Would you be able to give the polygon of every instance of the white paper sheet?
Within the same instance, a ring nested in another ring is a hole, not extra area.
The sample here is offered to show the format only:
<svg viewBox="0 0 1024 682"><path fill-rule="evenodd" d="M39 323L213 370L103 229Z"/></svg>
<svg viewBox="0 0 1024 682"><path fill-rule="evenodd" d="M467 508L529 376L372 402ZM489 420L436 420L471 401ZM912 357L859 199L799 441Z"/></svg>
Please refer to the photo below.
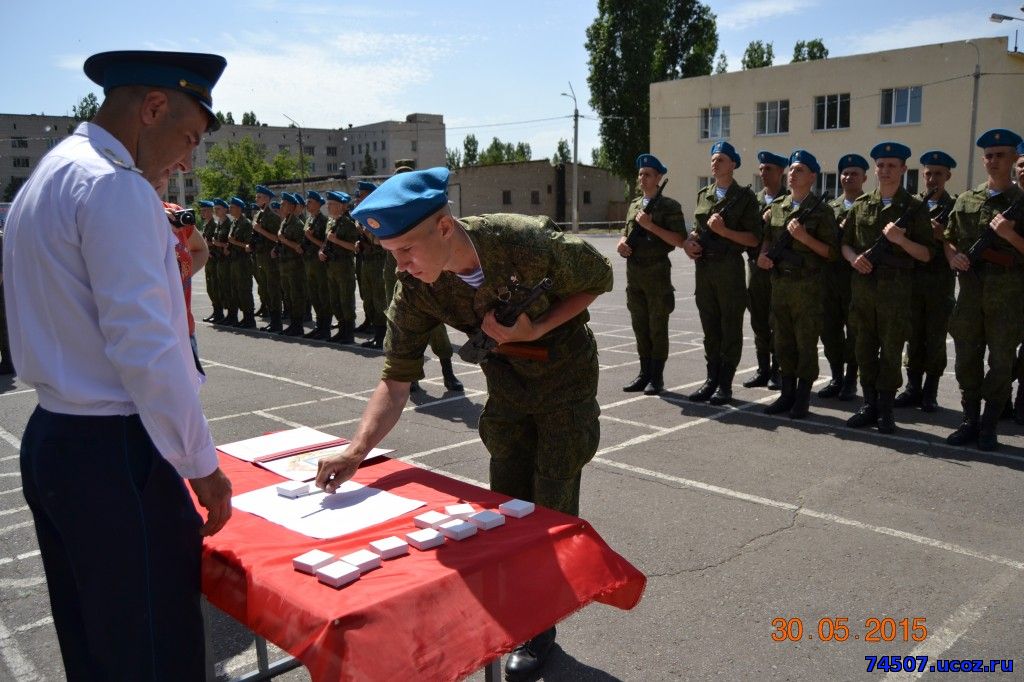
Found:
<svg viewBox="0 0 1024 682"><path fill-rule="evenodd" d="M318 493L295 499L279 496L276 491L276 484L236 496L232 501L235 508L254 514L289 529L316 539L328 539L341 536L380 524L423 506L425 502L402 497L347 480L334 494Z"/></svg>
<svg viewBox="0 0 1024 682"><path fill-rule="evenodd" d="M219 450L238 459L251 462L261 457L274 454L336 441L338 437L306 427L297 428L257 437L219 446Z"/></svg>
<svg viewBox="0 0 1024 682"><path fill-rule="evenodd" d="M263 462L257 462L258 465L283 477L296 481L310 481L315 478L317 471L317 463L321 458L338 454L344 451L350 444L344 444ZM392 449L373 448L366 457L365 461L394 452Z"/></svg>

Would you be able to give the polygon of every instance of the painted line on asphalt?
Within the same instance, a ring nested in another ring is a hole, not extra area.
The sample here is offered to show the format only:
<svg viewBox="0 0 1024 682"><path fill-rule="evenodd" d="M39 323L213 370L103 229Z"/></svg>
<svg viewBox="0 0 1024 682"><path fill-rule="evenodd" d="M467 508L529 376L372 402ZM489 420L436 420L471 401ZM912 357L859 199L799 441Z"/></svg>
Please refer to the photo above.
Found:
<svg viewBox="0 0 1024 682"><path fill-rule="evenodd" d="M614 422L626 425L657 431L667 431L667 428L621 418L613 417L609 415L601 414L600 419Z"/></svg>
<svg viewBox="0 0 1024 682"><path fill-rule="evenodd" d="M295 428L303 427L304 425L298 422L293 421L277 415L275 415L263 410L255 410L252 414Z"/></svg>
<svg viewBox="0 0 1024 682"><path fill-rule="evenodd" d="M34 682L41 679L35 667L29 659L23 654L17 641L2 619L0 617L0 656L12 674L12 678L21 682Z"/></svg>
<svg viewBox="0 0 1024 682"><path fill-rule="evenodd" d="M9 589L23 589L37 586L45 583L46 581L45 576L40 575L28 578L0 579L0 588Z"/></svg>
<svg viewBox="0 0 1024 682"><path fill-rule="evenodd" d="M6 442L16 449L20 451L21 445L21 440L13 434L0 426L0 439Z"/></svg>
<svg viewBox="0 0 1024 682"><path fill-rule="evenodd" d="M11 494L11 493L20 492L22 489L22 487L18 487L14 488L0 491L0 495Z"/></svg>
<svg viewBox="0 0 1024 682"><path fill-rule="evenodd" d="M21 625L14 628L12 632L15 634L20 634L52 624L53 620L52 616L47 616L31 623Z"/></svg>
<svg viewBox="0 0 1024 682"><path fill-rule="evenodd" d="M358 394L343 392L290 378L231 365L203 358L201 361L205 366L212 367L220 367L251 375L274 380L300 387L325 392L340 397L348 397L363 401L368 401L368 398Z"/></svg>
<svg viewBox="0 0 1024 682"><path fill-rule="evenodd" d="M457 448L482 442L478 436L467 440L415 453L405 456L397 458L399 461L410 462L437 453L452 450Z"/></svg>
<svg viewBox="0 0 1024 682"><path fill-rule="evenodd" d="M29 510L29 507L27 505L9 509L0 510L0 516L4 516L13 514Z"/></svg>
<svg viewBox="0 0 1024 682"><path fill-rule="evenodd" d="M0 393L0 398L1 398L35 392L35 389L24 389L13 391Z"/></svg>
<svg viewBox="0 0 1024 682"><path fill-rule="evenodd" d="M40 551L39 549L16 555L12 557L6 557L0 558L0 565L4 565L35 557L40 555Z"/></svg>
<svg viewBox="0 0 1024 682"><path fill-rule="evenodd" d="M33 526L33 521L26 521L4 527L0 527L0 535L4 535L22 528Z"/></svg>

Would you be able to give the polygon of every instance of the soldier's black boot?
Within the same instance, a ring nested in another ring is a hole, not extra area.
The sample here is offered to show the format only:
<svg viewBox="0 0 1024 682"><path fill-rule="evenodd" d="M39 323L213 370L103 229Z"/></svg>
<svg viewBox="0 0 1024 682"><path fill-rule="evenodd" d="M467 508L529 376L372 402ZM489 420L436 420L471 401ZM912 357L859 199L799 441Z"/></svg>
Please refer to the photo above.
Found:
<svg viewBox="0 0 1024 682"><path fill-rule="evenodd" d="M281 316L280 312L271 311L270 316L270 323L266 326L262 328L262 331L271 332L280 332L283 330Z"/></svg>
<svg viewBox="0 0 1024 682"><path fill-rule="evenodd" d="M642 392L649 382L650 359L642 357L639 359L640 365L639 373L634 380L622 387L623 392Z"/></svg>
<svg viewBox="0 0 1024 682"><path fill-rule="evenodd" d="M318 319L315 329L318 331L318 334L312 338L324 341L329 341L331 337L331 318L327 317L326 319Z"/></svg>
<svg viewBox="0 0 1024 682"><path fill-rule="evenodd" d="M223 319L223 311L216 307L210 315L203 319L204 322L216 323Z"/></svg>
<svg viewBox="0 0 1024 682"><path fill-rule="evenodd" d="M877 426L879 433L892 434L896 430L893 410L895 402L896 391L877 391L877 409L878 413Z"/></svg>
<svg viewBox="0 0 1024 682"><path fill-rule="evenodd" d="M15 369L9 357L6 354L0 361L0 375L9 375L15 373Z"/></svg>
<svg viewBox="0 0 1024 682"><path fill-rule="evenodd" d="M817 392L818 398L836 398L840 393L843 386L843 367L842 363L830 363L830 367L832 378L824 388Z"/></svg>
<svg viewBox="0 0 1024 682"><path fill-rule="evenodd" d="M967 445L974 442L978 437L979 432L980 410L980 400L972 401L962 400L963 414L962 424L946 438L947 443L951 445L958 446Z"/></svg>
<svg viewBox="0 0 1024 682"><path fill-rule="evenodd" d="M747 380L742 382L742 386L748 388L767 386L771 372L770 353L764 352L758 352L757 357L758 367L755 373Z"/></svg>
<svg viewBox="0 0 1024 682"><path fill-rule="evenodd" d="M240 321L237 308L229 308L227 312L223 322L225 326L236 327L239 325Z"/></svg>
<svg viewBox="0 0 1024 682"><path fill-rule="evenodd" d="M997 438L997 427L1000 415L1002 411L1002 407L997 407L986 400L985 408L980 420L977 441L977 446L979 450L986 451L993 451L997 449L999 444Z"/></svg>
<svg viewBox="0 0 1024 682"><path fill-rule="evenodd" d="M730 368L721 367L719 374L718 383L716 391L709 399L709 404L718 406L728 404L733 399L732 388L732 383L736 367Z"/></svg>
<svg viewBox="0 0 1024 682"><path fill-rule="evenodd" d="M367 318L359 325L354 328L354 332L359 333L366 333L370 331L372 327L370 320Z"/></svg>
<svg viewBox="0 0 1024 682"><path fill-rule="evenodd" d="M707 363L707 380L695 392L691 393L687 396L688 400L698 402L703 402L708 400L715 392L718 386L719 370L719 362Z"/></svg>
<svg viewBox="0 0 1024 682"><path fill-rule="evenodd" d="M237 325L238 328L249 329L255 329L257 325L254 314L251 312L247 312L243 314L243 318Z"/></svg>
<svg viewBox="0 0 1024 682"><path fill-rule="evenodd" d="M536 636L513 650L507 659L504 667L505 679L509 682L519 682L535 678L537 672L541 670L553 646L557 630L553 627Z"/></svg>
<svg viewBox="0 0 1024 682"><path fill-rule="evenodd" d="M374 325L374 335L372 339L361 344L362 347L378 349L382 349L387 326L383 325Z"/></svg>
<svg viewBox="0 0 1024 682"><path fill-rule="evenodd" d="M1016 397L1014 404L1014 421L1018 424L1024 425L1024 386L1024 382L1019 382Z"/></svg>
<svg viewBox="0 0 1024 682"><path fill-rule="evenodd" d="M846 425L855 428L876 425L878 420L877 393L874 388L865 385L862 388L864 396L864 402L861 408L847 420Z"/></svg>
<svg viewBox="0 0 1024 682"><path fill-rule="evenodd" d="M418 383L418 381L412 381L410 384L410 393L416 393L420 391L421 391L421 389Z"/></svg>
<svg viewBox="0 0 1024 682"><path fill-rule="evenodd" d="M923 384L920 404L922 411L929 413L935 412L938 408L937 399L937 393L940 379L940 375L936 374L928 374L925 379Z"/></svg>
<svg viewBox="0 0 1024 682"><path fill-rule="evenodd" d="M858 368L856 362L847 363L845 373L843 379L843 385L838 397L842 401L849 401L856 397L857 390Z"/></svg>
<svg viewBox="0 0 1024 682"><path fill-rule="evenodd" d="M318 325L314 325L313 329L303 334L303 338L308 339L316 339L320 338L321 329Z"/></svg>
<svg viewBox="0 0 1024 682"><path fill-rule="evenodd" d="M771 365L771 370L766 387L770 390L781 390L781 374L777 358L773 354Z"/></svg>
<svg viewBox="0 0 1024 682"><path fill-rule="evenodd" d="M643 391L645 395L658 395L664 388L664 383L663 374L665 363L665 359L650 359L649 366L650 377L648 386Z"/></svg>
<svg viewBox="0 0 1024 682"><path fill-rule="evenodd" d="M349 344L354 343L354 320L344 320L340 322L339 331L334 334L330 340L333 342L340 344Z"/></svg>
<svg viewBox="0 0 1024 682"><path fill-rule="evenodd" d="M763 411L766 414L779 414L791 410L795 402L796 382L795 377L781 375L780 388L781 392L778 398L774 401L766 406Z"/></svg>
<svg viewBox="0 0 1024 682"><path fill-rule="evenodd" d="M446 389L455 392L464 392L464 386L454 373L452 362L451 358L440 359L440 363L442 371L444 385Z"/></svg>
<svg viewBox="0 0 1024 682"><path fill-rule="evenodd" d="M261 318L261 319L266 317L270 314L265 304L261 300L261 304L258 310L255 311L255 316Z"/></svg>
<svg viewBox="0 0 1024 682"><path fill-rule="evenodd" d="M791 419L802 419L808 417L812 381L805 379L798 379L796 384L794 401L789 413Z"/></svg>
<svg viewBox="0 0 1024 682"><path fill-rule="evenodd" d="M918 372L907 371L907 384L903 391L897 395L894 401L894 406L899 408L920 406L922 397L922 374Z"/></svg>
<svg viewBox="0 0 1024 682"><path fill-rule="evenodd" d="M287 328L280 332L281 335L292 337L301 337L303 334L303 326L301 322L301 316L297 314L290 315L290 322Z"/></svg>

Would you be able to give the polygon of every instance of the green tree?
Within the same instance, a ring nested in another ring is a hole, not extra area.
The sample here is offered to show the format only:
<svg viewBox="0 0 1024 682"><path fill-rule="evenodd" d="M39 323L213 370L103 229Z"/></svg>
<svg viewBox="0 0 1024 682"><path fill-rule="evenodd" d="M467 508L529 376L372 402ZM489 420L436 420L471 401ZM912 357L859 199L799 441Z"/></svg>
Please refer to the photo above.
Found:
<svg viewBox="0 0 1024 682"><path fill-rule="evenodd" d="M515 146L514 150L508 159L509 161L520 162L530 161L532 158L532 152L531 147L528 143L522 142L518 142Z"/></svg>
<svg viewBox="0 0 1024 682"><path fill-rule="evenodd" d="M726 56L724 52L719 54L718 59L715 66L714 73L717 74L723 74L728 72L728 64Z"/></svg>
<svg viewBox="0 0 1024 682"><path fill-rule="evenodd" d="M465 137L463 144L463 154L462 161L465 166L470 166L477 165L479 161L479 144L475 135L470 134Z"/></svg>
<svg viewBox="0 0 1024 682"><path fill-rule="evenodd" d="M15 195L27 178L23 177L12 177L4 189L2 195L2 201L7 202L13 201Z"/></svg>
<svg viewBox="0 0 1024 682"><path fill-rule="evenodd" d="M742 58L741 65L744 70L766 67L772 66L774 58L773 43L757 40L749 43Z"/></svg>
<svg viewBox="0 0 1024 682"><path fill-rule="evenodd" d="M504 143L495 136L489 146L480 153L478 161L479 165L492 165L506 162L509 151L514 151L506 148L506 143Z"/></svg>
<svg viewBox="0 0 1024 682"><path fill-rule="evenodd" d="M224 124L233 125L235 122L233 116L231 112L227 112L227 114L217 111L215 114L215 116L219 122L223 125Z"/></svg>
<svg viewBox="0 0 1024 682"><path fill-rule="evenodd" d="M374 175L377 171L376 161L371 156L368 149L365 153L360 170L361 175Z"/></svg>
<svg viewBox="0 0 1024 682"><path fill-rule="evenodd" d="M258 119L254 112L244 112L241 121L241 125L248 126L260 126L261 124Z"/></svg>
<svg viewBox="0 0 1024 682"><path fill-rule="evenodd" d="M824 59L829 56L829 51L825 46L821 38L818 38L807 41L800 40L795 43L792 62L798 62Z"/></svg>
<svg viewBox="0 0 1024 682"><path fill-rule="evenodd" d="M455 148L446 148L446 164L447 168L452 169L460 168L462 165L462 152Z"/></svg>
<svg viewBox="0 0 1024 682"><path fill-rule="evenodd" d="M634 162L637 154L648 150L650 125L649 85L655 82L710 74L718 43L715 17L708 6L696 0L599 0L597 17L586 31L586 45L589 55L589 73L587 81L591 92L590 105L599 115L602 146L611 170L624 179L635 178Z"/></svg>
<svg viewBox="0 0 1024 682"><path fill-rule="evenodd" d="M611 170L611 163L606 154L603 145L591 149L591 165L602 169Z"/></svg>
<svg viewBox="0 0 1024 682"><path fill-rule="evenodd" d="M558 141L556 151L551 162L555 164L568 164L572 162L572 157L568 142L563 138Z"/></svg>
<svg viewBox="0 0 1024 682"><path fill-rule="evenodd" d="M97 96L93 93L89 93L81 99L77 105L73 105L72 110L73 116L78 122L91 120L97 113L99 106L99 102Z"/></svg>
<svg viewBox="0 0 1024 682"><path fill-rule="evenodd" d="M273 181L299 179L299 158L284 151L279 152L270 162L266 161L266 146L248 137L244 137L236 141L217 143L208 152L206 165L194 170L201 184L203 197L224 197L236 195L251 202L255 185Z"/></svg>

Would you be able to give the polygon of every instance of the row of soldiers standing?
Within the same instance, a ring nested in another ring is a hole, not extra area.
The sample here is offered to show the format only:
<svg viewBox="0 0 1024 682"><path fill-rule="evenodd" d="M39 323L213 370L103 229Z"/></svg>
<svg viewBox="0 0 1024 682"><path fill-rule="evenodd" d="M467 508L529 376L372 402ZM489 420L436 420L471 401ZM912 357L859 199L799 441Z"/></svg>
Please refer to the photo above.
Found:
<svg viewBox="0 0 1024 682"><path fill-rule="evenodd" d="M1016 403L1010 403L1011 381L1024 379L1024 357L1015 354L1024 334L1024 193L1010 178L1016 162L1019 181L1024 181L1024 143L1013 131L995 128L978 138L987 181L955 198L944 189L957 163L945 152L933 149L920 157L927 189L915 198L901 185L911 150L898 142L882 142L870 150L878 185L872 192L862 193L870 165L860 154L843 155L838 167L844 194L829 203L812 192L821 168L811 152L796 149L788 158L764 151L758 155L764 188L756 194L733 181L741 157L727 141L711 146L712 183L698 192L694 230L688 233L679 203L661 195L658 185L667 169L651 154L637 158L641 196L630 207L618 252L627 258L627 297L641 362L640 375L623 390L657 394L664 388L662 372L668 353L667 319L674 305L667 254L678 245L696 262L695 298L704 333L707 380L688 398L720 405L732 400L732 380L741 355L743 309L749 309L759 368L744 387L768 386L782 393L764 412L802 418L808 415L811 387L818 376L818 339L822 340L832 379L817 395L848 400L855 396L859 374L864 403L846 423L852 427L876 426L883 433L895 432L894 407L918 406L927 413L936 410L939 380L946 367L946 334L952 334L956 351L955 371L962 395L963 421L946 440L953 445L975 444L984 451L997 448L996 424L1006 412L1024 424L1024 392L1019 385ZM901 367L905 345L907 350L907 384L903 391ZM746 252L748 277L744 278L742 255ZM785 172L789 191L781 188Z"/></svg>

